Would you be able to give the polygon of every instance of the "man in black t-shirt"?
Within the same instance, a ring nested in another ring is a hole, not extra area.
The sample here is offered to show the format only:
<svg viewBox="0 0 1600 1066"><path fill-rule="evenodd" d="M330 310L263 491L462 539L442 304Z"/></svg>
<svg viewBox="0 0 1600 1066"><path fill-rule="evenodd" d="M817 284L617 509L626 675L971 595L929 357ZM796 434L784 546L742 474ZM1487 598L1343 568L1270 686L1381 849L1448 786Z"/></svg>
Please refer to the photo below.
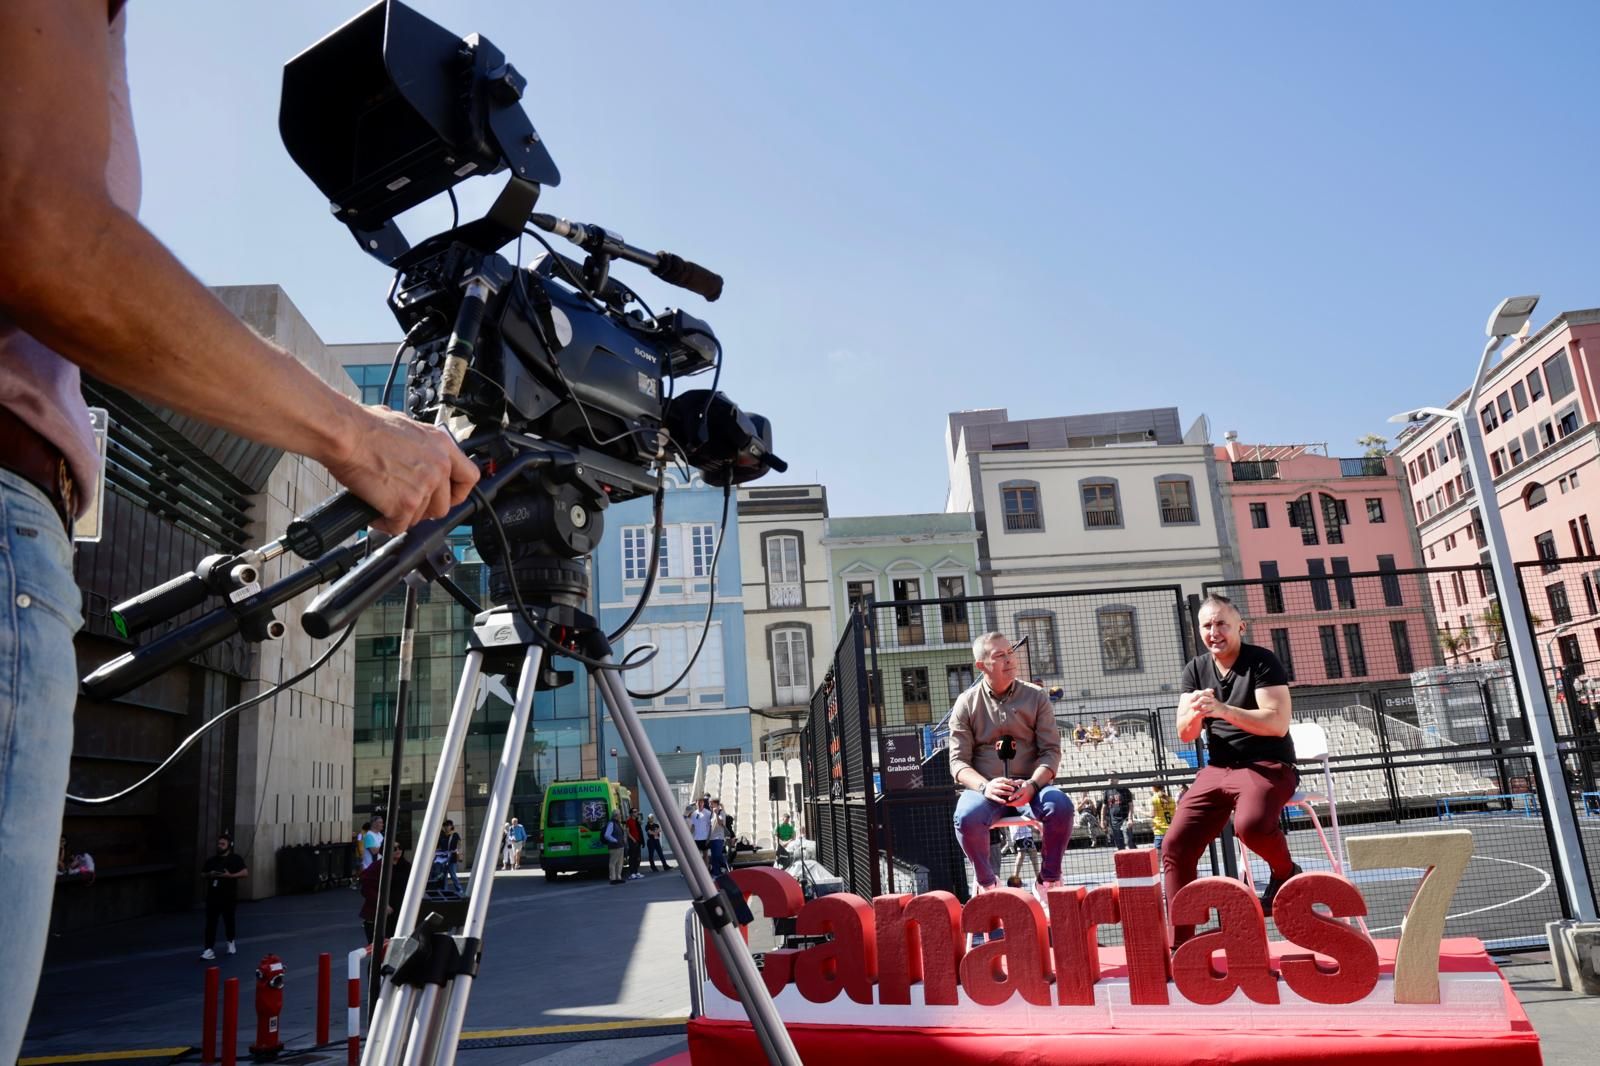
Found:
<svg viewBox="0 0 1600 1066"><path fill-rule="evenodd" d="M1209 760L1180 802L1162 846L1162 865L1168 901L1195 878L1199 857L1222 830L1231 812L1237 836L1269 865L1272 874L1261 903L1267 915L1282 883L1301 870L1292 860L1280 823L1281 811L1299 783L1290 736L1291 700L1287 674L1278 659L1268 650L1242 641L1245 624L1238 610L1227 597L1213 594L1204 601L1199 612L1199 632L1205 651L1184 668L1177 718L1179 740L1189 743L1205 731ZM1175 928L1177 943L1193 934L1192 925Z"/></svg>
<svg viewBox="0 0 1600 1066"><path fill-rule="evenodd" d="M205 947L200 957L205 960L215 960L216 925L219 918L223 920L227 941L227 954L236 954L236 930L235 911L238 880L248 875L248 870L242 858L234 852L232 836L225 832L218 835L217 852L208 857L202 866L201 875L206 881Z"/></svg>

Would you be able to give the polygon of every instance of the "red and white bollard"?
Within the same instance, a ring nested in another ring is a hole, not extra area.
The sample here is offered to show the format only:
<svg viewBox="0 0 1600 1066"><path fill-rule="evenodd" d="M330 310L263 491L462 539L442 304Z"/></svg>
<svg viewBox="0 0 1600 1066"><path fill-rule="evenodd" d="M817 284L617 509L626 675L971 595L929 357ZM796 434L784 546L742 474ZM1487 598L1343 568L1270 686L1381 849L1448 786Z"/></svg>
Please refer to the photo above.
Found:
<svg viewBox="0 0 1600 1066"><path fill-rule="evenodd" d="M362 996L361 987L361 972L362 960L371 953L371 945L349 952L347 966L347 1066L358 1066L360 1057Z"/></svg>
<svg viewBox="0 0 1600 1066"><path fill-rule="evenodd" d="M331 989L331 953L320 953L318 959L316 1037L316 1046L321 1047L329 1043L330 1035Z"/></svg>

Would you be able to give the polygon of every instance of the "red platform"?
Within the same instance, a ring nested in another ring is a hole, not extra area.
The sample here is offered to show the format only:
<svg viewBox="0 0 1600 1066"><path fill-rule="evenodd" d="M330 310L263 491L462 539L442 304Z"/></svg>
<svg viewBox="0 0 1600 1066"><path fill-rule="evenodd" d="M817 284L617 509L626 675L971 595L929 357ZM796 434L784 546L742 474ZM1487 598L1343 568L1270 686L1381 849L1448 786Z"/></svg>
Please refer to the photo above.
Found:
<svg viewBox="0 0 1600 1066"><path fill-rule="evenodd" d="M1540 1066L1539 1039L1508 985L1500 977L1510 1028L1495 1032L1463 1032L1444 1027L1422 1028L1412 1007L1393 1029L1363 1022L1360 1028L1254 1031L1243 1029L1199 1031L1182 1027L1179 1016L1197 1009L1191 1004L1175 1010L1173 1028L1150 1027L1148 1018L1138 1030L1084 1024L1085 1019L1062 1012L1060 1028L1035 1024L1021 1028L985 1029L897 1027L871 1024L874 1006L856 1006L850 1024L815 1024L793 1021L787 1027L805 1063L878 1066L901 1062L953 1063L1070 1064L1077 1066L1177 1066L1182 1063L1267 1063L1330 1062L1393 1063L1403 1066ZM694 1066L761 1062L760 1046L747 1022L701 1017L688 1023L690 1058ZM1499 974L1477 940L1450 939L1442 944L1440 973ZM1376 941L1384 974L1392 973L1395 941ZM1102 978L1116 978L1122 967L1103 968ZM1114 949L1105 948L1102 961L1115 964Z"/></svg>

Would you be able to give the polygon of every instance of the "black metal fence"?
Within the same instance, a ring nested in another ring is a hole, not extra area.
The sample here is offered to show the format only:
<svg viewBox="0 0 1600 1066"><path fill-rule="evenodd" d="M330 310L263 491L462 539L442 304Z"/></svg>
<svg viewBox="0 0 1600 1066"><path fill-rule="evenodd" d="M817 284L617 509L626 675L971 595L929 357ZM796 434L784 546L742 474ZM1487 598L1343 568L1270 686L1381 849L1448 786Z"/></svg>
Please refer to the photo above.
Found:
<svg viewBox="0 0 1600 1066"><path fill-rule="evenodd" d="M863 604L852 616L836 652L833 675L815 696L805 731L808 812L822 861L859 895L943 888L966 898L973 876L952 830L957 789L949 773L944 718L956 695L973 682L971 640L992 629L1023 642L1023 675L1050 692L1063 742L1057 783L1073 797L1078 811L1062 874L1068 884L1110 881L1113 849L1098 806L1113 776L1134 794L1133 817L1125 829L1130 847L1152 843L1152 788L1158 784L1175 796L1192 780L1203 756L1177 740L1174 723L1182 665L1193 651L1193 609L1176 586ZM1542 924L1571 912L1554 875L1550 799L1541 794L1530 753L1529 732L1502 633L1485 606L1492 584L1486 571L1467 567L1316 575L1214 585L1244 609L1248 640L1273 648L1294 667L1295 720L1321 727L1342 836L1468 826L1475 833L1476 853L1454 901L1448 931L1508 947L1542 934ZM1563 687L1584 699L1558 714L1571 801L1579 818L1593 877L1600 848L1600 802L1591 773L1600 763L1593 716L1600 688L1568 678ZM1398 926L1416 882L1401 871L1352 872L1368 900L1375 933ZM1284 817L1295 859L1306 869L1329 868L1332 860L1306 815L1293 808ZM1002 877L1036 878L1033 852L999 832L991 848ZM1580 641L1575 678L1600 676L1600 618ZM1301 760L1306 790L1323 791L1321 760ZM1260 859L1244 860L1258 883L1267 877ZM1315 808L1331 838L1330 810ZM1213 870L1230 865L1214 846ZM1472 608L1481 573L1485 597ZM1439 599L1454 617L1442 623Z"/></svg>

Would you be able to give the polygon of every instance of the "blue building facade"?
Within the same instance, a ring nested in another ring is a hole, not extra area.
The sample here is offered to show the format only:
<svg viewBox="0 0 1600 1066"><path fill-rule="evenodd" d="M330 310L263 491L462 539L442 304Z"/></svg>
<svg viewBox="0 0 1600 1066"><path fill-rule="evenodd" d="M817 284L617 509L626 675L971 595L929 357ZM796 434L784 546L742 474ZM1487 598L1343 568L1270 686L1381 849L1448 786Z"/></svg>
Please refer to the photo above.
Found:
<svg viewBox="0 0 1600 1066"><path fill-rule="evenodd" d="M687 482L676 472L670 472L664 507L664 530L656 546L651 544L651 499L641 498L607 508L604 540L592 560L593 594L601 623L609 633L619 628L640 599L653 550L661 553L661 566L650 601L631 630L617 644L618 659L646 642L659 649L649 664L623 674L650 739L671 781L682 785L692 778L695 755L709 763L736 753L751 758L752 748L736 498L729 500L726 530L720 528L724 496L722 488L707 487L697 475ZM603 772L633 788L647 810L651 808L602 701L600 729ZM704 628L704 646L682 683L673 684L693 658ZM707 597L711 595L715 560L715 600L708 629L705 625Z"/></svg>

